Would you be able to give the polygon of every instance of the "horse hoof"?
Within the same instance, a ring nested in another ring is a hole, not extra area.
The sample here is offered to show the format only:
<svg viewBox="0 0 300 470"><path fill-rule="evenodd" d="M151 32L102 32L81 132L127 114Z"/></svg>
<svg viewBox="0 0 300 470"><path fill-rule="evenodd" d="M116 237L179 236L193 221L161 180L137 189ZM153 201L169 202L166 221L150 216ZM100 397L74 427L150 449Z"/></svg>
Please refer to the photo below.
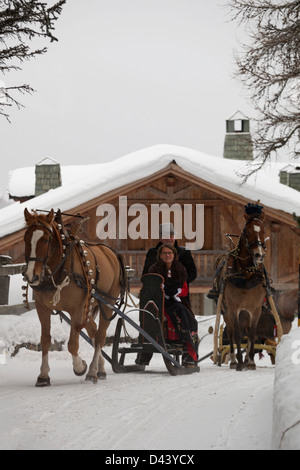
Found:
<svg viewBox="0 0 300 470"><path fill-rule="evenodd" d="M85 374L87 370L87 363L83 360L82 362L84 366L84 370L83 368L82 372L77 372L73 367L74 374L77 376L81 376L85 375Z"/></svg>
<svg viewBox="0 0 300 470"><path fill-rule="evenodd" d="M237 369L237 363L230 363L230 369L235 370Z"/></svg>
<svg viewBox="0 0 300 470"><path fill-rule="evenodd" d="M256 370L256 365L253 363L248 363L246 367L248 370Z"/></svg>
<svg viewBox="0 0 300 470"><path fill-rule="evenodd" d="M35 382L35 387L44 387L52 385L50 383L50 379L49 377L47 378L38 377L36 383Z"/></svg>
<svg viewBox="0 0 300 470"><path fill-rule="evenodd" d="M97 384L98 380L98 377L96 376L87 375L85 379L85 381L89 381L93 383L93 384Z"/></svg>
<svg viewBox="0 0 300 470"><path fill-rule="evenodd" d="M98 372L97 375L97 377L101 380L106 380L106 372Z"/></svg>
<svg viewBox="0 0 300 470"><path fill-rule="evenodd" d="M237 364L236 371L242 371L244 368L243 364Z"/></svg>

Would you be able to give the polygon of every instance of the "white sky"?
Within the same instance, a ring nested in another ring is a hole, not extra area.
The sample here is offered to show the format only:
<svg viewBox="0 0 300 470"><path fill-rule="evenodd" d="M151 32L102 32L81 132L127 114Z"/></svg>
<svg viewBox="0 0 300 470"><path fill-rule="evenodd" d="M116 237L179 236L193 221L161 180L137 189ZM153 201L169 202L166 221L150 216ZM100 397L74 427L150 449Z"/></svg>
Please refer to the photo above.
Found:
<svg viewBox="0 0 300 470"><path fill-rule="evenodd" d="M17 96L27 107L11 112L11 125L0 117L1 161L0 190L5 188L9 169L34 165L48 155L64 165L104 162L155 144L170 144L188 147L213 155L222 156L225 131L225 120L238 109L251 117L254 113L243 95L239 83L232 78L234 66L233 49L238 47L237 24L230 22L225 0L68 0L57 23L55 33L60 42L49 44L48 53L24 64L21 72L0 76L8 86L29 83L37 92L31 96Z"/></svg>

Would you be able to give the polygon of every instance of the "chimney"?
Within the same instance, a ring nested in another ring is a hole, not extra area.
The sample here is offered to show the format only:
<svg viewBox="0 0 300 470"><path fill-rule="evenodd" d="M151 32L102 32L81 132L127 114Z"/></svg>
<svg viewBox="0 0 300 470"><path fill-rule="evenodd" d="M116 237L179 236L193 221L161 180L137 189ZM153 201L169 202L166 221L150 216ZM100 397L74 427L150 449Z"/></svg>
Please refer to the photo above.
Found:
<svg viewBox="0 0 300 470"><path fill-rule="evenodd" d="M284 184L290 187L299 191L300 191L300 166L298 166L290 164L282 169L279 174L280 179L280 183Z"/></svg>
<svg viewBox="0 0 300 470"><path fill-rule="evenodd" d="M45 193L51 189L54 189L62 185L61 173L60 164L51 158L47 157L40 162L36 164L35 169L35 197Z"/></svg>
<svg viewBox="0 0 300 470"><path fill-rule="evenodd" d="M223 157L228 159L243 160L253 160L253 147L252 140L250 132L250 122L249 118L244 115L238 110L233 116L226 120L226 133L225 137Z"/></svg>

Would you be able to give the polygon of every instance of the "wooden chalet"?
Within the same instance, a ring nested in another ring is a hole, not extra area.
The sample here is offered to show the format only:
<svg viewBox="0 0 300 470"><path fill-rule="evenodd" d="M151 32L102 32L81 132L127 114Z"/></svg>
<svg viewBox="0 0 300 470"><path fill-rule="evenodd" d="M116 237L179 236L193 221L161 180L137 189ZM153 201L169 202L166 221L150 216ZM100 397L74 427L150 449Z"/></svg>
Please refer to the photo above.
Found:
<svg viewBox="0 0 300 470"><path fill-rule="evenodd" d="M145 176L134 178L130 181L74 206L63 207L63 211L72 214L79 213L87 219L82 226L80 237L99 242L97 235L97 228L100 218L97 214L97 208L104 204L111 204L116 210L117 218L119 209L119 196L126 196L128 208L136 203L145 205L149 218L151 214L151 204L166 204L170 207L174 204L179 204L183 214L185 203L194 206L204 204L204 244L201 250L192 251L198 273L197 279L190 285L193 307L196 314L212 314L214 310L213 302L205 297L211 287L215 260L227 248L232 248L226 234L239 235L244 225L244 206L249 202L256 202L260 197L259 192L251 198L223 187L222 179L212 182L183 168L175 159L170 160L164 167ZM298 281L298 262L300 243L298 224L291 213L263 204L265 199L261 198L261 204L264 205L266 236L270 238L267 242L267 255L265 261L266 268L275 288L283 290L295 287ZM141 287L140 280L146 253L149 248L156 245L159 240L151 240L150 227L148 239L121 239L118 235L119 226L117 229L117 238L104 241L124 255L127 263L133 270L130 288L133 293L137 293ZM8 234L0 239L0 254L11 256L14 263L24 262L23 252L24 250L23 241L24 228ZM65 223L70 225L77 223L77 219L69 215L64 217ZM178 242L181 246L190 241L183 236ZM128 215L127 226L136 218ZM36 200L31 200L27 207L31 209Z"/></svg>

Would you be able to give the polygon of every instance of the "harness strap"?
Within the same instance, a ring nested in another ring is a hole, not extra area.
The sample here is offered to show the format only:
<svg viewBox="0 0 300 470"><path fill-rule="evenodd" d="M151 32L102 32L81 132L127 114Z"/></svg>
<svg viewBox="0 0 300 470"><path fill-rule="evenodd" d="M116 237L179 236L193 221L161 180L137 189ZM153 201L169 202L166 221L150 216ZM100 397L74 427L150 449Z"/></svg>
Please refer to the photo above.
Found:
<svg viewBox="0 0 300 470"><path fill-rule="evenodd" d="M26 262L28 263L30 261L36 261L44 263L47 259L47 255L45 258L35 257L26 257Z"/></svg>
<svg viewBox="0 0 300 470"><path fill-rule="evenodd" d="M103 291L97 287L96 286L92 289L91 296L93 297L97 300L100 310L102 314L106 321L112 321L116 316L118 312L114 313L111 318L108 318L103 308L103 302L101 302L100 297L101 295L101 300L104 296L105 297L107 298L107 302L114 302L114 304L117 304L118 299ZM85 282L83 276L76 274L78 273L73 273L72 275L72 279L75 284L81 289L87 292L87 287ZM120 309L120 306L116 307ZM84 326L83 324L82 329Z"/></svg>

